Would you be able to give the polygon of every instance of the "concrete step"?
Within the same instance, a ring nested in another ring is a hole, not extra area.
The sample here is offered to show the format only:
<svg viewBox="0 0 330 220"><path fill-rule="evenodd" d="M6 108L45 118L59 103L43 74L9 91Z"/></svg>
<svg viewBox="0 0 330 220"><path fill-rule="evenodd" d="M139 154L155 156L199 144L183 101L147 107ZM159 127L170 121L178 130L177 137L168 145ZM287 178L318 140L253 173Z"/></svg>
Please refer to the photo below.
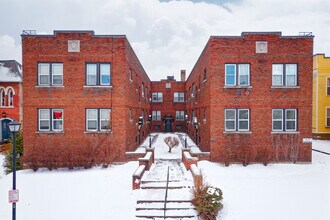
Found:
<svg viewBox="0 0 330 220"><path fill-rule="evenodd" d="M179 218L164 217L166 218L162 217L158 218L159 217L146 217L148 218L142 217L138 217L134 219L139 220L198 220L198 218L196 217L184 217L177 219Z"/></svg>
<svg viewBox="0 0 330 220"><path fill-rule="evenodd" d="M136 210L152 210L150 209L159 210L164 210L164 202L153 202L151 203L138 203L136 206ZM195 209L194 205L190 202L168 202L166 205L166 209L170 210L175 209Z"/></svg>
<svg viewBox="0 0 330 220"><path fill-rule="evenodd" d="M166 190L164 189L150 189L146 190L140 190L137 201L137 203L150 202L164 202ZM184 188L180 189L169 189L168 191L167 202L190 202L192 198L192 195L189 188Z"/></svg>
<svg viewBox="0 0 330 220"><path fill-rule="evenodd" d="M165 217L170 218L177 218L175 219L184 218L191 218L197 216L197 214L196 210L192 209L180 209L178 210L166 210L165 215ZM136 211L136 217L148 218L153 217L151 218L157 217L159 218L164 217L164 210L138 210L140 211Z"/></svg>
<svg viewBox="0 0 330 220"><path fill-rule="evenodd" d="M142 183L140 187L142 189L166 189L167 182L148 182L146 183ZM168 187L170 189L190 188L191 188L193 187L193 183L190 181L181 181L179 182L169 182Z"/></svg>

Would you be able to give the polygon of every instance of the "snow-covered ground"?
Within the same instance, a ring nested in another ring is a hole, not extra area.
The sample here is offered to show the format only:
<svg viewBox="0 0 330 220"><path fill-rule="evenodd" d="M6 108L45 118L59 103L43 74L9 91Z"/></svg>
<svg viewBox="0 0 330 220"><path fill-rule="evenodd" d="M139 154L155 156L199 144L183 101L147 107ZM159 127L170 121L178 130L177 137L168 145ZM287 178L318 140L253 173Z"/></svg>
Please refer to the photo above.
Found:
<svg viewBox="0 0 330 220"><path fill-rule="evenodd" d="M4 176L5 173L4 172L3 162L5 158L5 156L1 154L0 155L0 180L2 176Z"/></svg>
<svg viewBox="0 0 330 220"><path fill-rule="evenodd" d="M259 165L250 165L246 167L239 165L232 165L228 167L206 161L202 161L198 164L206 178L207 182L222 189L224 196L224 209L220 216L220 220L260 220L329 220L330 212L330 156L313 151L313 164L271 164L267 166ZM130 162L122 165L113 165L108 168L77 169L73 170L62 169L50 171L43 169L36 172L26 170L17 172L17 187L20 191L20 200L17 204L17 218L29 220L68 220L74 219L85 220L96 219L101 220L134 219L135 209L138 192L131 189L131 176L138 166L138 162ZM12 185L12 174L0 177L0 219L11 219L11 206L8 202L8 191ZM168 149L161 145L162 139L168 134L160 134L154 146L156 147L156 154L171 157L167 154ZM319 149L330 146L330 141L313 141L313 148ZM173 155L180 155L179 149L173 149ZM0 165L4 158L0 156Z"/></svg>

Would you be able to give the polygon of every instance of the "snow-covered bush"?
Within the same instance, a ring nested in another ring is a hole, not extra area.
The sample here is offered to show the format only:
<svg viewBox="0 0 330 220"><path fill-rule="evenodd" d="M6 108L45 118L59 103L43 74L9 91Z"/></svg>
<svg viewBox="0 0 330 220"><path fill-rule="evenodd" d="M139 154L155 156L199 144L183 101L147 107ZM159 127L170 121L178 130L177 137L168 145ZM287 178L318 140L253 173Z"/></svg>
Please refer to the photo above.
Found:
<svg viewBox="0 0 330 220"><path fill-rule="evenodd" d="M198 215L204 220L215 220L217 217L218 213L222 210L223 206L221 202L222 198L223 200L222 192L220 188L213 187L206 184L204 184L195 187L192 192L193 194L193 198L192 203L196 208Z"/></svg>
<svg viewBox="0 0 330 220"><path fill-rule="evenodd" d="M180 143L179 139L175 137L172 137L168 136L170 137L166 137L165 136L164 141L168 146L169 147L169 151L167 152L171 153L172 148L177 147L179 144Z"/></svg>

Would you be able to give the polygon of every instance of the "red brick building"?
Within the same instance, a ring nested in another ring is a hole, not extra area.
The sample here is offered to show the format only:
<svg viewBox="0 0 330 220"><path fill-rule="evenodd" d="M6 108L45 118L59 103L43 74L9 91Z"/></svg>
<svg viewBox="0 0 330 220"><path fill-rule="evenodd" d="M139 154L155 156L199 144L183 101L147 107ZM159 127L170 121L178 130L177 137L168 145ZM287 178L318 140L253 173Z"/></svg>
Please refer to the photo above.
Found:
<svg viewBox="0 0 330 220"><path fill-rule="evenodd" d="M312 95L312 61L313 37L300 36L284 37L279 33L244 33L238 37L211 37L186 82L185 71L181 71L181 81L177 81L172 77L156 82L151 82L131 47L126 37L121 35L95 35L93 31L54 31L54 35L22 35L24 78L24 154L26 166L40 166L78 166L97 163L107 163L115 161L126 161L125 152L135 150L151 131L173 132L185 130L203 151L209 151L211 160L225 162L260 161L311 161L311 143L303 143L303 138L311 138Z"/></svg>
<svg viewBox="0 0 330 220"><path fill-rule="evenodd" d="M274 33L244 33L240 36L229 37L214 36L210 38L187 80L186 84L187 92L187 110L190 122L193 122L193 116L198 123L189 123L188 132L191 137L197 140L198 144L203 151L210 151L211 161L238 162L288 161L311 162L311 141L304 138L312 138L312 80L313 36L283 36L279 32Z"/></svg>
<svg viewBox="0 0 330 220"><path fill-rule="evenodd" d="M13 120L20 121L22 120L22 68L21 64L14 60L0 60L0 114L1 112L0 121L0 142L8 140L10 135L7 124Z"/></svg>

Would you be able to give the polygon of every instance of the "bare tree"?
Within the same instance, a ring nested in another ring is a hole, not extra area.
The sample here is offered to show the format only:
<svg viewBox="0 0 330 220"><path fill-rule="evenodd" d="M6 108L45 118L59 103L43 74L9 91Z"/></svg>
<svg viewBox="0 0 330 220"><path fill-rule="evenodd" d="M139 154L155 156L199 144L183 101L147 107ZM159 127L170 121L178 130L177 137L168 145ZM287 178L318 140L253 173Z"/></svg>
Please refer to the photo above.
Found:
<svg viewBox="0 0 330 220"><path fill-rule="evenodd" d="M164 137L164 142L168 145L169 149L169 151L167 152L171 153L172 148L176 147L178 146L180 141L179 140L178 138L174 137L166 137L165 139Z"/></svg>

